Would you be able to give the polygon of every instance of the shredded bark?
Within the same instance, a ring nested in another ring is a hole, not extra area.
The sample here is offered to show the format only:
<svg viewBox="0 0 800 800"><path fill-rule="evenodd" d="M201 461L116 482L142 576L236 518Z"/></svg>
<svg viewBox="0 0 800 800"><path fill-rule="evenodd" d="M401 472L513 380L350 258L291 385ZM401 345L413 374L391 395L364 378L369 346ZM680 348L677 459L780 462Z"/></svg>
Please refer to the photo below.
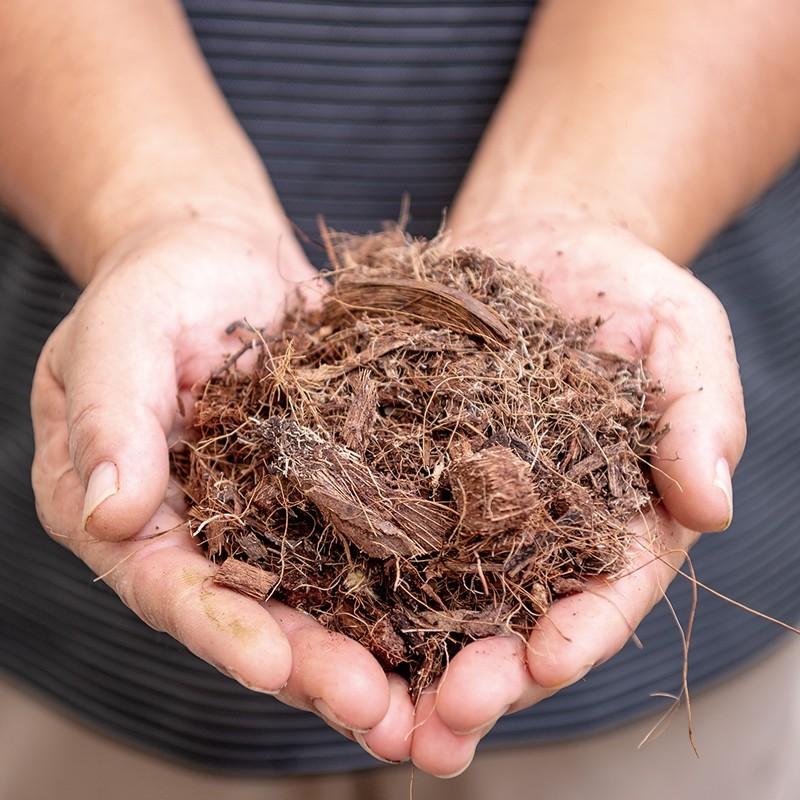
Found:
<svg viewBox="0 0 800 800"><path fill-rule="evenodd" d="M279 575L271 573L251 564L229 557L219 566L214 576L214 583L231 588L260 601L266 600L272 590L279 582Z"/></svg>
<svg viewBox="0 0 800 800"><path fill-rule="evenodd" d="M222 562L215 580L261 600L270 595L311 613L329 628L360 640L385 666L408 675L414 695L442 672L451 654L470 640L496 634L527 634L555 598L582 590L589 576L616 576L624 569L631 536L625 521L655 500L647 459L657 438L656 417L648 408L648 396L656 390L639 363L590 349L599 320L568 320L545 299L538 284L522 269L474 250L445 251L439 243L411 239L396 228L366 237L333 235L332 288L319 308L294 308L277 336L257 333L199 390L189 437L173 453L174 466L188 497L190 526L212 560ZM255 368L246 372L237 367L238 356L251 349L258 353Z"/></svg>

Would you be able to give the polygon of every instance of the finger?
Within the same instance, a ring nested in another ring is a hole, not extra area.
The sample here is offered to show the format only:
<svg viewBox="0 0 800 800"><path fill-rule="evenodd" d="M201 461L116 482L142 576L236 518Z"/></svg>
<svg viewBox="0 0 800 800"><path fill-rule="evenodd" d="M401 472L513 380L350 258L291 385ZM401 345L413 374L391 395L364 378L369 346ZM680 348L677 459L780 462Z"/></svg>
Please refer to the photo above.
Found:
<svg viewBox="0 0 800 800"><path fill-rule="evenodd" d="M414 722L414 708L409 694L407 681L394 673L387 676L390 694L389 708L384 718L366 734L356 733L353 737L368 753L379 760L390 763L399 763L409 760L411 752L412 733Z"/></svg>
<svg viewBox="0 0 800 800"><path fill-rule="evenodd" d="M137 549L134 556L124 562L125 555L116 557L116 564L105 579L134 613L155 629L170 634L195 654L251 690L272 694L278 693L286 684L291 673L292 657L290 645L277 623L261 604L234 591L215 585L212 579L217 567L195 548L184 526L159 539L123 546ZM154 517L150 525L167 531L179 523L174 513L164 506Z"/></svg>
<svg viewBox="0 0 800 800"><path fill-rule="evenodd" d="M579 680L593 667L608 660L622 648L651 608L661 599L697 534L675 523L670 523L662 512L656 521L655 514L630 526L637 532L637 539L631 550L629 563L622 576L616 580L593 579L585 591L557 600L538 622L528 642L527 653L528 668L535 683L546 688L561 688Z"/></svg>
<svg viewBox="0 0 800 800"><path fill-rule="evenodd" d="M653 462L655 483L669 512L682 524L694 530L724 530L731 522L733 511L731 475L739 461L745 444L745 419L742 393L733 341L724 309L712 294L704 289L697 301L680 308L656 302L657 322L650 345L646 365L651 374L660 378L666 390L658 405L663 412L659 425L669 431L658 445L657 456Z"/></svg>
<svg viewBox="0 0 800 800"><path fill-rule="evenodd" d="M437 711L438 699L438 684L422 692L418 700L416 710L416 725L413 736L411 754L414 765L423 771L440 778L451 778L463 773L469 766L474 758L475 750L482 734L478 732L465 735L457 735L443 722Z"/></svg>
<svg viewBox="0 0 800 800"><path fill-rule="evenodd" d="M41 369L33 402L36 448L33 476L41 518L48 528L67 535L67 545L100 575L110 571L105 579L128 606L154 628L168 632L200 656L252 688L273 692L283 688L281 699L299 707L313 709L343 728L365 731L379 723L389 709L389 690L386 676L372 656L358 644L338 634L330 634L308 615L271 602L276 617L248 598L208 583L214 568L196 548L185 526L145 542L140 540L180 524L180 518L165 505L137 535L137 541L113 542L96 538L79 524L83 489L69 452L63 414L67 398L45 369Z"/></svg>
<svg viewBox="0 0 800 800"><path fill-rule="evenodd" d="M335 726L364 734L376 726L386 715L389 708L389 686L386 675L372 655L358 643L340 634L329 631L309 615L275 601L269 601L267 607L287 638L293 654L293 667L288 681L280 696L281 700L296 707L314 711Z"/></svg>
<svg viewBox="0 0 800 800"><path fill-rule="evenodd" d="M492 727L499 718L510 711L530 706L549 696L550 692L536 684L527 668L526 657L526 643L523 638L514 636L502 637L497 636L472 642L454 656L440 682L436 710L441 721L456 734L480 732Z"/></svg>
<svg viewBox="0 0 800 800"><path fill-rule="evenodd" d="M162 505L141 533L141 539L124 543L105 542L80 530L69 542L81 557L118 595L131 610L153 629L167 633L182 643L192 652L250 689L273 694L285 685L290 674L292 657L288 641L265 609L251 599L212 583L215 567L196 548L188 531L171 509ZM81 490L76 473L72 470L70 479L62 480L54 498L59 507L77 509L77 503L60 502L69 493L79 497ZM56 519L56 523L64 531L70 522Z"/></svg>
<svg viewBox="0 0 800 800"><path fill-rule="evenodd" d="M700 531L720 531L729 528L733 517L732 473L740 458L744 441L743 413L735 412L727 414L717 391L687 394L675 401L661 416L660 425L668 431L657 447L657 456L652 460L654 483L669 512L684 525Z"/></svg>
<svg viewBox="0 0 800 800"><path fill-rule="evenodd" d="M66 428L63 424L64 393L56 386L52 392L34 392L33 404L36 451L32 475L40 518L48 531L83 560L115 590L125 604L154 629L171 634L194 653L251 689L274 694L287 682L291 669L291 653L287 639L265 609L257 602L210 582L215 567L200 553L179 516L164 504L132 541L118 543L96 538L81 528L83 489L68 452Z"/></svg>
<svg viewBox="0 0 800 800"><path fill-rule="evenodd" d="M64 388L66 403L64 408L70 455L85 493L81 523L95 535L116 540L129 537L142 528L164 498L169 474L167 435L175 414L177 389L174 351L169 337L157 320L137 318L126 322L122 300L103 302L96 301L64 322L45 350L43 361L54 381Z"/></svg>

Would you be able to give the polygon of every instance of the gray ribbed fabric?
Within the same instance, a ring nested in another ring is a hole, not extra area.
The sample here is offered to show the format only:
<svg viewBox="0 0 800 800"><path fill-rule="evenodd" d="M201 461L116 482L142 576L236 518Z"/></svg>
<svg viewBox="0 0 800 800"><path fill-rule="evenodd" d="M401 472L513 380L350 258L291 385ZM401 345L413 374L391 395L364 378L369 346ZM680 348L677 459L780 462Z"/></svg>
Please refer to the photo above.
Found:
<svg viewBox="0 0 800 800"><path fill-rule="evenodd" d="M364 232L397 215L402 192L412 194L413 233L433 234L462 176L507 78L531 8L527 2L259 2L255 0L192 0L186 4L200 43L229 101L264 158L290 216L313 237L318 212L337 227ZM208 769L264 774L344 770L373 764L370 758L314 718L242 689L193 657L175 642L140 623L84 566L40 532L28 480L32 449L27 397L35 359L44 340L77 295L49 258L9 220L0 220L0 533L0 667L52 697L102 730L154 751ZM697 264L697 273L719 294L731 314L744 378L750 429L749 449L735 480L737 515L731 531L705 539L694 552L699 577L717 589L773 615L794 620L800 613L800 576L794 484L800 469L800 434L796 425L800 342L795 329L800 303L800 170L795 170L717 240ZM583 735L661 707L648 693L675 690L680 681L681 643L668 611L662 605L641 626L642 652L630 647L581 683L533 709L500 721L488 744L543 742ZM707 596L701 596L690 675L697 687L759 653L777 634L777 629ZM671 595L685 617L689 591L680 580Z"/></svg>

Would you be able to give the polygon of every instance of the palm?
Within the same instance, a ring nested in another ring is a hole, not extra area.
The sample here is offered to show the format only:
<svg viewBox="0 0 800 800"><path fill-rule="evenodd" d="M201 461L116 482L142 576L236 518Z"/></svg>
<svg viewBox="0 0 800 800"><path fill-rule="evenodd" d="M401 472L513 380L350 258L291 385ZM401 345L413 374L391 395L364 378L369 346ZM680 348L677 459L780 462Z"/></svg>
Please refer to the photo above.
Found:
<svg viewBox="0 0 800 800"><path fill-rule="evenodd" d="M174 635L193 652L250 688L277 694L286 703L322 713L346 734L373 729L368 736L370 749L389 759L406 757L412 709L403 683L393 677L389 680L369 653L350 639L329 633L307 616L272 601L266 606L210 582L214 568L198 549L168 495L168 437L184 427L177 396L186 393L240 343L236 336L225 333L226 323L244 316L257 326L277 323L289 292L310 280L315 272L291 250L285 264L275 265L274 251L255 234L207 224L160 233L112 258L49 340L37 368L32 401L36 440L33 480L40 516L47 529L109 583L129 607L151 626ZM116 465L118 491L106 497L87 520L82 512L88 477L100 462Z"/></svg>
<svg viewBox="0 0 800 800"><path fill-rule="evenodd" d="M615 583L595 579L587 591L555 602L526 644L513 637L500 637L471 644L455 656L439 686L420 701L412 754L419 767L438 774L453 774L469 763L477 742L501 715L531 705L581 677L594 666L612 657L627 641L641 620L661 597L699 531L724 529L730 518L730 484L719 473L719 462L733 470L744 446L744 413L735 355L725 312L712 294L689 274L622 231L579 223L561 223L503 235L495 229L490 234L460 237L458 243L474 244L531 269L553 299L570 316L603 318L594 348L642 359L650 375L661 383L665 392L654 401L667 432L659 446L653 474L663 502L656 511L629 523L636 535L627 574Z"/></svg>

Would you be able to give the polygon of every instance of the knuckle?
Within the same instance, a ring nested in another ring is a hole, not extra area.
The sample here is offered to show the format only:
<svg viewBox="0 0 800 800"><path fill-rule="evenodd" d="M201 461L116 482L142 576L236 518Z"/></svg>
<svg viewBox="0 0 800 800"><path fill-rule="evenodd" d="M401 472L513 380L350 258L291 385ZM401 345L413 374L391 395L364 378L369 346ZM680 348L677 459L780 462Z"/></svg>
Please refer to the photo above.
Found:
<svg viewBox="0 0 800 800"><path fill-rule="evenodd" d="M37 505L37 513L39 513L39 506L44 498L46 473L42 464L41 448L35 449L31 470L31 483L35 501ZM41 515L39 519L43 521Z"/></svg>
<svg viewBox="0 0 800 800"><path fill-rule="evenodd" d="M693 327L698 320L710 319L723 321L724 325L728 327L728 318L726 309L721 301L711 288L689 272L682 272L678 277L679 282L666 294L659 293L656 298L656 306L664 305L669 307L671 316L678 320L684 320Z"/></svg>
<svg viewBox="0 0 800 800"><path fill-rule="evenodd" d="M104 410L101 403L91 400L87 400L72 418L69 425L68 438L68 444L70 456L79 469L86 466L98 441L104 415Z"/></svg>
<svg viewBox="0 0 800 800"><path fill-rule="evenodd" d="M31 472L31 481L34 497L34 508L40 523L45 532L58 543L66 547L80 559L85 561L85 543L72 527L76 521L69 513L69 497L73 494L72 489L78 481L74 468L70 463L59 475L53 475L53 470L48 468L46 460L41 454L41 450L36 451Z"/></svg>
<svg viewBox="0 0 800 800"><path fill-rule="evenodd" d="M196 587L171 580L168 570L162 565L163 561L164 548L154 548L145 544L130 558L123 573L113 582L112 587L128 607L150 627L157 631L167 633L181 641L183 611L189 601L196 603Z"/></svg>
<svg viewBox="0 0 800 800"><path fill-rule="evenodd" d="M737 415L734 423L732 437L733 453L732 453L734 463L730 466L735 467L742 455L747 441L747 425L743 407L741 413Z"/></svg>
<svg viewBox="0 0 800 800"><path fill-rule="evenodd" d="M161 632L166 631L164 610L154 596L154 590L159 584L158 577L154 575L156 569L153 565L154 552L145 545L128 558L123 568L109 575L107 581L126 606L152 629Z"/></svg>
<svg viewBox="0 0 800 800"><path fill-rule="evenodd" d="M726 324L728 319L726 310L722 302L716 294L706 285L700 281L697 281L698 299L700 303L702 310L724 320Z"/></svg>
<svg viewBox="0 0 800 800"><path fill-rule="evenodd" d="M69 352L70 348L68 343L64 347L64 340L68 338L70 330L73 324L76 314L74 306L55 328L47 339L37 361L36 372L47 369L54 376L59 376L59 382L62 382L60 378L62 374L60 351L62 347Z"/></svg>

